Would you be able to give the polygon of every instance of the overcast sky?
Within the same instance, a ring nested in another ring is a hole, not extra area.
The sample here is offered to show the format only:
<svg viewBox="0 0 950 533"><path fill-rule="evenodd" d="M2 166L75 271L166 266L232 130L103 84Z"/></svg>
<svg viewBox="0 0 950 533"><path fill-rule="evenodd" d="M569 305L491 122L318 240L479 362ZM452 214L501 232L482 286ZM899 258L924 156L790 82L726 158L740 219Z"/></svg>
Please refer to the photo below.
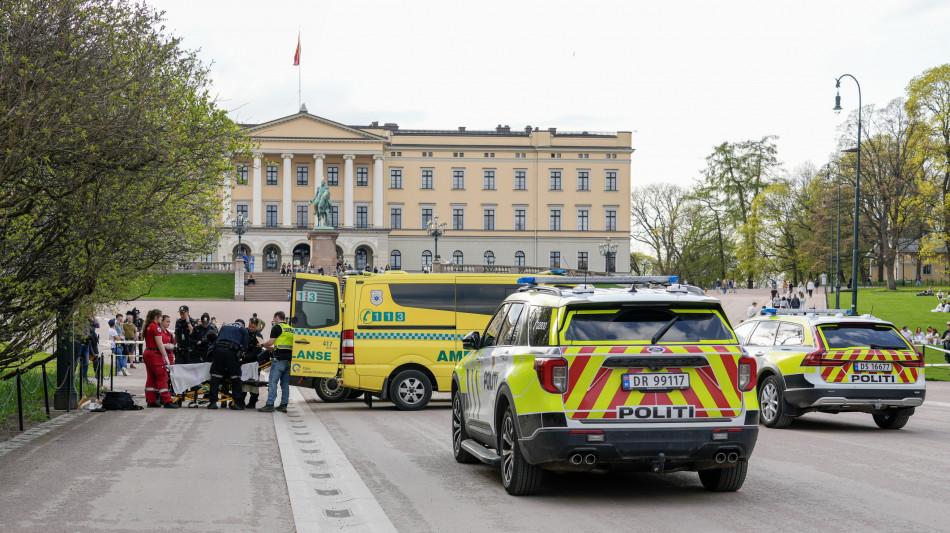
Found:
<svg viewBox="0 0 950 533"><path fill-rule="evenodd" d="M779 157L790 171L808 161L821 166L836 148L837 128L848 114L834 115L835 78L849 72L861 83L864 104L882 106L903 95L910 78L950 60L950 2L938 0L756 1L605 2L593 1L339 1L335 2L146 0L167 15L167 27L209 65L219 103L238 122L258 123L293 114L298 111L298 72L302 83L302 100L312 114L349 125L394 122L403 128L492 129L500 123L519 130L528 125L572 130L633 132L632 174L635 185L661 181L689 186L699 175L716 144L778 135ZM857 109L858 91L854 81L844 79L841 90L843 108ZM302 47L301 67L292 66L299 29Z"/></svg>

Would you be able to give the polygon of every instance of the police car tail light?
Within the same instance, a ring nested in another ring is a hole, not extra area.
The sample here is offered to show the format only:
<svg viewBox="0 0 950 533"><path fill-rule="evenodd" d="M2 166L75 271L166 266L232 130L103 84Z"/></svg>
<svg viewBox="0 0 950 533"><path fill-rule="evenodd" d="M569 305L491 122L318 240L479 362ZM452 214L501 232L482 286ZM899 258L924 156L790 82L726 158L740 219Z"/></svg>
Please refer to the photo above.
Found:
<svg viewBox="0 0 950 533"><path fill-rule="evenodd" d="M561 358L537 358L534 363L534 368L538 376L539 382L544 390L551 393L562 394L566 393L568 388L568 364L566 360Z"/></svg>
<svg viewBox="0 0 950 533"><path fill-rule="evenodd" d="M341 347L341 364L355 364L354 341L354 330L344 330L343 333Z"/></svg>
<svg viewBox="0 0 950 533"><path fill-rule="evenodd" d="M738 390L741 392L748 392L754 389L756 385L756 361L754 357L748 356L741 356L738 362Z"/></svg>
<svg viewBox="0 0 950 533"><path fill-rule="evenodd" d="M909 360L899 361L899 364L904 367L908 367L919 368L924 366L924 357L922 353L915 347L913 347L915 353L916 359Z"/></svg>

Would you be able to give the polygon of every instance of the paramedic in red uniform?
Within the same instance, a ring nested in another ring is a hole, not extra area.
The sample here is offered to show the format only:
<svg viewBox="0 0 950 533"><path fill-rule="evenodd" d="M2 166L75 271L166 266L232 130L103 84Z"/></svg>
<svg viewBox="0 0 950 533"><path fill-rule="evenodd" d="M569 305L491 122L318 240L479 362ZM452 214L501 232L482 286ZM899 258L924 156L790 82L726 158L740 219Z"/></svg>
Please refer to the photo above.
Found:
<svg viewBox="0 0 950 533"><path fill-rule="evenodd" d="M180 406L173 403L168 384L168 375L166 367L169 361L163 335L163 329L160 323L162 312L156 308L148 312L145 322L145 344L144 359L146 367L147 377L145 388L145 395L148 407L160 407L164 404L164 408L179 408Z"/></svg>

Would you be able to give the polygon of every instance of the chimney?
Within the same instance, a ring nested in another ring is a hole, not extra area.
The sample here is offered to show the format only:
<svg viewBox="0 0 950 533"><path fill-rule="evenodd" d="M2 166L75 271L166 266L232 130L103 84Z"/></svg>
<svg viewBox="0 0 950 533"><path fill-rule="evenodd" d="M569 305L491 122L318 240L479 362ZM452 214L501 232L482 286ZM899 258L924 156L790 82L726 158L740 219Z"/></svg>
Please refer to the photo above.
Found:
<svg viewBox="0 0 950 533"><path fill-rule="evenodd" d="M556 135L556 132L557 128L555 127L551 127L550 126L549 131L552 136Z"/></svg>
<svg viewBox="0 0 950 533"><path fill-rule="evenodd" d="M372 127L378 127L378 121L373 121L371 124Z"/></svg>
<svg viewBox="0 0 950 533"><path fill-rule="evenodd" d="M510 126L507 125L503 126L499 124L496 128L496 133L510 133Z"/></svg>
<svg viewBox="0 0 950 533"><path fill-rule="evenodd" d="M466 127L465 126L462 126L458 127L458 129L459 132L464 132L466 131Z"/></svg>
<svg viewBox="0 0 950 533"><path fill-rule="evenodd" d="M525 133L530 136L532 130L532 126L531 125L527 125L525 128Z"/></svg>

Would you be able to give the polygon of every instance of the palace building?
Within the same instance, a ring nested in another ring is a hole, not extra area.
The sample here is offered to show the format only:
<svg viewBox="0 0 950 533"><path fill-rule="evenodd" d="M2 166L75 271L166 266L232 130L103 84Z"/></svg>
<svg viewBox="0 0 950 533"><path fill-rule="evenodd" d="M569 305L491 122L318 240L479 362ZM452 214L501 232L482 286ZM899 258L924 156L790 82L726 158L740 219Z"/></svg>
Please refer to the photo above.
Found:
<svg viewBox="0 0 950 533"><path fill-rule="evenodd" d="M570 132L528 127L517 131L503 125L491 130L406 130L395 124L348 126L307 113L305 105L300 113L261 124L244 126L260 151L235 160L236 172L225 180L224 224L243 217L251 222L241 241L256 271L278 269L282 263L308 264L310 252L307 235L315 222L310 200L323 180L331 192L332 210L330 225L338 230L337 255L356 267L389 265L393 269L419 271L439 257L457 264L491 264L589 269L628 272L632 146L630 132ZM238 235L227 230L215 254L219 260L232 260L238 252ZM434 218L446 225L437 242L426 229ZM607 238L618 247L615 255L602 255L599 247ZM336 265L323 265L329 272Z"/></svg>

